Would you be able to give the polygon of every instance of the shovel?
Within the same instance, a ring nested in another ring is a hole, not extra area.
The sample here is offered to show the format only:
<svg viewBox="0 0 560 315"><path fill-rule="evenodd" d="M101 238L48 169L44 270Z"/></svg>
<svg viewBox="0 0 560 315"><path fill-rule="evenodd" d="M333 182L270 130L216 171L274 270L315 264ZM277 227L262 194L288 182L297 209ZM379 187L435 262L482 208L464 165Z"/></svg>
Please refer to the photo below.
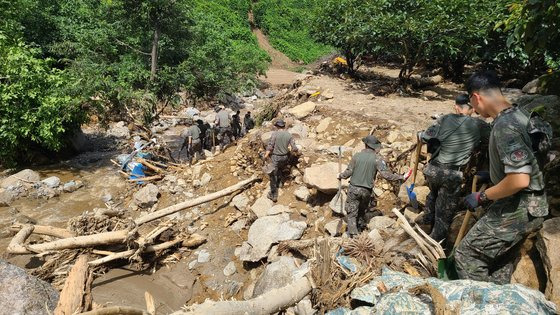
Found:
<svg viewBox="0 0 560 315"><path fill-rule="evenodd" d="M212 146L211 153L215 155L216 147L215 130L212 130L212 144L213 142Z"/></svg>
<svg viewBox="0 0 560 315"><path fill-rule="evenodd" d="M417 133L416 135L417 139L417 143L415 160L413 168L412 181L411 185L407 187L406 188L409 199L411 205L414 209L418 209L418 203L416 193L412 190L414 190L416 177L418 168L419 160L422 147L422 143L420 138Z"/></svg>
<svg viewBox="0 0 560 315"><path fill-rule="evenodd" d="M338 191L334 198L330 201L329 207L335 212L341 214L343 214L344 208L344 198L342 192L342 179L339 179L338 184ZM341 166L341 159L342 155L341 148L339 145L338 150L338 171L339 175L342 171Z"/></svg>
<svg viewBox="0 0 560 315"><path fill-rule="evenodd" d="M465 235L467 231L468 224L472 216L472 211L467 210L461 226L454 244L451 254L446 258L438 260L438 278L448 280L453 280L458 279L458 277L455 265L454 256L455 249L457 248ZM473 193L477 191L476 189L479 176L475 176L473 179L471 190ZM478 190L481 192L485 190L487 185L485 184Z"/></svg>

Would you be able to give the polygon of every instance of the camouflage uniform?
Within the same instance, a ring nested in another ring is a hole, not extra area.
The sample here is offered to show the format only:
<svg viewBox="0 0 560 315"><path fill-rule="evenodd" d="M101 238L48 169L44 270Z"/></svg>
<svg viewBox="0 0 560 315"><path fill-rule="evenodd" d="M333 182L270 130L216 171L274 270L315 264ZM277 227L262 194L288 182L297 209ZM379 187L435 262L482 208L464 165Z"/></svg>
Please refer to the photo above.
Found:
<svg viewBox="0 0 560 315"><path fill-rule="evenodd" d="M231 120L228 112L222 109L216 115L216 125L218 128L218 136L222 149L230 143L232 131L231 126Z"/></svg>
<svg viewBox="0 0 560 315"><path fill-rule="evenodd" d="M198 125L193 125L182 132L182 138L183 136L187 147L187 159L190 160L194 157L199 158L203 155L202 147L201 142L201 131ZM188 141L189 137L192 138L191 146L188 146Z"/></svg>
<svg viewBox="0 0 560 315"><path fill-rule="evenodd" d="M527 234L538 229L542 225L543 219L548 213L548 206L544 189L543 175L531 148L531 141L527 132L528 114L515 107L511 107L501 112L494 121L489 147L490 168L491 182L497 185L508 173L522 173L530 175L530 184L526 189L508 197L497 200L489 207L487 213L472 228L456 250L455 257L458 274L462 278L484 281L490 281L501 284L509 283L513 269L512 249L525 238Z"/></svg>
<svg viewBox="0 0 560 315"><path fill-rule="evenodd" d="M372 197L372 190L377 172L384 178L391 181L396 181L404 179L402 175L394 174L389 170L385 161L378 157L374 150L367 148L354 155L346 170L339 176L344 179L351 177L350 184L347 191L347 198L345 207L347 214L348 233L353 236L359 234L359 221L364 220L365 212L369 205Z"/></svg>
<svg viewBox="0 0 560 315"><path fill-rule="evenodd" d="M237 113L232 116L232 122L231 124L233 135L235 138L239 138L241 135L241 123L239 113L238 115Z"/></svg>
<svg viewBox="0 0 560 315"><path fill-rule="evenodd" d="M433 226L430 236L438 242L447 238L450 225L457 210L461 198L463 178L463 170L474 152L479 148L487 144L490 131L490 126L482 120L459 114L449 114L438 118L437 122L421 134L422 141L427 142L432 156L430 162L423 171L430 189L426 202L426 209L421 224L428 224Z"/></svg>
<svg viewBox="0 0 560 315"><path fill-rule="evenodd" d="M281 183L282 171L287 164L289 159L289 147L291 147L293 152L297 152L297 148L294 139L290 133L284 130L280 130L273 133L267 146L267 151L271 152L272 171L270 174L270 197L274 200L278 198L278 190Z"/></svg>

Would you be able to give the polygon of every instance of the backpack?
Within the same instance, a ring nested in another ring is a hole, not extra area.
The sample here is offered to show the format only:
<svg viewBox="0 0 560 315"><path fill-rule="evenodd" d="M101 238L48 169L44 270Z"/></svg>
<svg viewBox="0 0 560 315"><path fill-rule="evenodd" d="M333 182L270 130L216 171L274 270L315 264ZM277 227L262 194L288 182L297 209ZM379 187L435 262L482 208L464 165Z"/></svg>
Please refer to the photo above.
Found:
<svg viewBox="0 0 560 315"><path fill-rule="evenodd" d="M542 170L544 166L548 161L548 154L552 146L553 131L551 125L541 117L539 113L535 111L529 113L527 112L529 120L528 119L527 129L531 142L532 148L534 155L537 159L539 166Z"/></svg>

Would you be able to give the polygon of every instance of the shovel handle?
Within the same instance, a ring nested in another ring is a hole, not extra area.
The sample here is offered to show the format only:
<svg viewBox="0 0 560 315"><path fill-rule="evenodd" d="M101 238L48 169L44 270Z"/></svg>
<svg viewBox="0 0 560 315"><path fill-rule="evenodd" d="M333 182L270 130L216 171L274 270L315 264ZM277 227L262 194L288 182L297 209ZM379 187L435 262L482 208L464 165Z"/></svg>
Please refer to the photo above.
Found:
<svg viewBox="0 0 560 315"><path fill-rule="evenodd" d="M415 160L413 168L412 178L412 182L413 186L415 184L418 168L419 160L421 152L422 144L420 137L419 138L418 133L416 133L417 143L416 152L415 150L416 155L415 156Z"/></svg>
<svg viewBox="0 0 560 315"><path fill-rule="evenodd" d="M463 221L456 239L455 241L454 248L457 248L460 243L462 240L466 232L467 227L471 217L472 217L472 212L468 210L467 211ZM480 177L475 175L473 179L471 190L473 193L477 191L477 183ZM486 184L485 184L481 187L480 191L483 192L486 188Z"/></svg>

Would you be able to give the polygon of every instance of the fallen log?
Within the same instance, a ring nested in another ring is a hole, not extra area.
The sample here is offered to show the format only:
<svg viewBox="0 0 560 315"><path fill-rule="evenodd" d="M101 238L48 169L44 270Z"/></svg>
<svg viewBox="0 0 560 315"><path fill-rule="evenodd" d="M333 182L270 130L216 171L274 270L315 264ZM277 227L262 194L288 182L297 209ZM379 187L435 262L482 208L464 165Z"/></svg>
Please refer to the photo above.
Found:
<svg viewBox="0 0 560 315"><path fill-rule="evenodd" d="M130 182L146 181L159 180L163 178L161 175L154 175L152 176L144 177L140 177L132 179L128 179L129 183Z"/></svg>
<svg viewBox="0 0 560 315"><path fill-rule="evenodd" d="M9 244L7 248L7 252L9 253L16 254L22 254L29 253L29 252L25 246L23 246L23 245L25 241L32 233L34 229L34 226L30 225L26 225L22 227L22 228L12 239Z"/></svg>
<svg viewBox="0 0 560 315"><path fill-rule="evenodd" d="M16 234L10 243L7 250L8 253L15 254L42 253L42 252L76 248L90 247L100 245L121 243L127 238L128 232L127 230L121 230L119 231L107 232L91 235L72 237L39 244L28 245L24 246L23 244L29 235L27 235L23 238L17 236L20 235L21 231ZM18 242L19 247L15 248L11 246L14 241ZM25 251L21 251L22 247Z"/></svg>
<svg viewBox="0 0 560 315"><path fill-rule="evenodd" d="M98 309L87 312L80 313L80 315L150 315L149 313L141 309L139 309L131 307L117 306L112 306L114 307L110 307Z"/></svg>
<svg viewBox="0 0 560 315"><path fill-rule="evenodd" d="M33 225L34 228L32 232L33 234L37 234L51 236L61 238L67 238L77 236L72 232L66 229L49 226L37 225ZM19 231L23 228L23 224L13 224L10 228L11 231Z"/></svg>
<svg viewBox="0 0 560 315"><path fill-rule="evenodd" d="M88 278L88 255L80 255L71 269L66 280L63 288L56 308L55 307L54 315L70 315L84 311L84 297L86 293L86 286Z"/></svg>
<svg viewBox="0 0 560 315"><path fill-rule="evenodd" d="M200 314L226 315L263 314L271 314L279 312L297 303L312 291L312 285L306 276L288 285L281 288L273 289L259 296L249 300L243 301L214 301L208 300L201 304L189 306L186 311L179 311L171 314L174 315Z"/></svg>
<svg viewBox="0 0 560 315"><path fill-rule="evenodd" d="M95 267L111 261L128 258L137 252L136 248L131 250L124 251L122 252L114 253L105 257L95 260L89 262L88 264ZM174 240L151 246L147 246L142 253L150 253L169 248L183 241L181 238Z"/></svg>
<svg viewBox="0 0 560 315"><path fill-rule="evenodd" d="M151 221L156 220L179 211L205 203L219 198L230 194L238 190L242 189L246 186L258 180L258 176L254 176L250 178L240 182L234 185L213 193L191 200L185 201L175 205L153 212L145 216L139 218L135 220L136 225L140 225Z"/></svg>
<svg viewBox="0 0 560 315"><path fill-rule="evenodd" d="M160 173L164 170L154 165L145 159L141 158L137 158L138 163L139 162L150 169L158 173Z"/></svg>

